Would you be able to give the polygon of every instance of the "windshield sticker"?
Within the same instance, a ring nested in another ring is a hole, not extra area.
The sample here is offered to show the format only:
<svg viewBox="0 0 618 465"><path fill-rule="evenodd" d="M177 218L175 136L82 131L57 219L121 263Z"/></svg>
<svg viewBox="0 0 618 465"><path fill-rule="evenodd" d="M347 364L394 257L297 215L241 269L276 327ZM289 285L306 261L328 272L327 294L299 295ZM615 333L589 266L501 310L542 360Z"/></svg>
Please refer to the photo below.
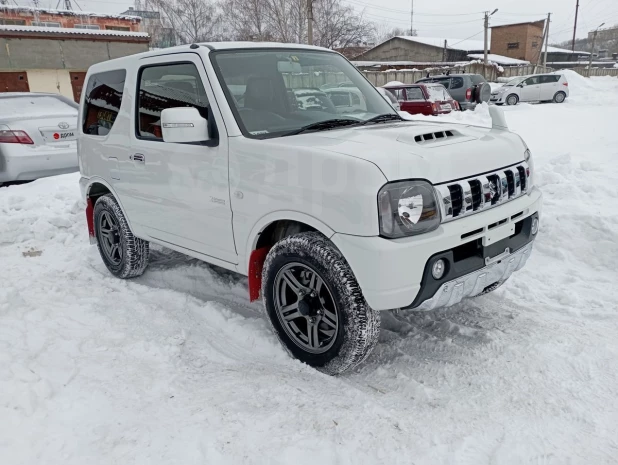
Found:
<svg viewBox="0 0 618 465"><path fill-rule="evenodd" d="M270 132L267 130L262 130L258 131L251 131L250 134L253 135L260 135L267 134Z"/></svg>

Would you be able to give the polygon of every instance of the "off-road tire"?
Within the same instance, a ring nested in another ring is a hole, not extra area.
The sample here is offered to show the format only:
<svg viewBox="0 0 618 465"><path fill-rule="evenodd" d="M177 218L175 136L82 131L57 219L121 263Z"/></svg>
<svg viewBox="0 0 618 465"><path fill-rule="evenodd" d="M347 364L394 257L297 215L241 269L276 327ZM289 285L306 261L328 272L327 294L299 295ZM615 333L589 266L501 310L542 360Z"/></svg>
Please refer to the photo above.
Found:
<svg viewBox="0 0 618 465"><path fill-rule="evenodd" d="M99 252L104 263L110 272L115 276L122 279L126 279L141 276L147 267L149 258L149 242L135 237L131 231L127 221L120 207L112 194L107 194L98 198L95 204L94 211L94 221L95 235ZM122 251L122 257L118 264L109 259L103 248L102 242L103 238L100 229L100 221L101 217L105 212L109 215L117 222L119 241L119 246Z"/></svg>
<svg viewBox="0 0 618 465"><path fill-rule="evenodd" d="M519 97L515 94L509 94L505 100L506 105L512 106L513 105L517 105L519 101ZM509 103L511 102L510 98L514 98L515 99L515 103Z"/></svg>
<svg viewBox="0 0 618 465"><path fill-rule="evenodd" d="M316 232L304 232L283 239L274 245L268 254L263 267L262 284L262 294L266 311L273 329L283 346L291 356L329 375L337 375L351 369L364 361L376 345L380 329L380 317L378 312L369 307L352 271L342 254L326 237ZM299 263L310 268L318 274L330 292L337 307L338 327L333 345L325 353L313 354L300 347L290 338L279 319L275 303L275 279L280 269L291 263Z"/></svg>
<svg viewBox="0 0 618 465"><path fill-rule="evenodd" d="M564 92L560 91L554 95L554 96L552 101L555 103L563 103L566 99L566 95Z"/></svg>

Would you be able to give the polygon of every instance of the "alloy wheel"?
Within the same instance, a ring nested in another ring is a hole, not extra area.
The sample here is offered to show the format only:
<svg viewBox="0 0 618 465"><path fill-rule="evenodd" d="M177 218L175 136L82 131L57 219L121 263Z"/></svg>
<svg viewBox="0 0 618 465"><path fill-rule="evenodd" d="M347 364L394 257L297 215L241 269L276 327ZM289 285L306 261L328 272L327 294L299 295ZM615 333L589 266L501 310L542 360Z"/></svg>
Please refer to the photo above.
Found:
<svg viewBox="0 0 618 465"><path fill-rule="evenodd" d="M279 270L274 281L274 300L276 312L282 327L295 344L309 353L320 354L329 350L335 342L339 326L339 314L332 294L328 286L317 272L307 265L295 262L287 264Z"/></svg>
<svg viewBox="0 0 618 465"><path fill-rule="evenodd" d="M120 233L117 221L109 212L103 211L99 218L98 230L101 247L107 259L114 265L118 265L121 263L123 255L120 238Z"/></svg>

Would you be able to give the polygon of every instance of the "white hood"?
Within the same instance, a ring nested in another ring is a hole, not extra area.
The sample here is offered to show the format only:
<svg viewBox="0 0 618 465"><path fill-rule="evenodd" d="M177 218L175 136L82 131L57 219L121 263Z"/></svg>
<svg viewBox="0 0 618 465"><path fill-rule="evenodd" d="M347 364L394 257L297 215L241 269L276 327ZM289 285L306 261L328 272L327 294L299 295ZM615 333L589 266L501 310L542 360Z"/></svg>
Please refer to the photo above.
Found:
<svg viewBox="0 0 618 465"><path fill-rule="evenodd" d="M526 147L519 136L508 131L450 123L403 122L318 132L293 137L295 143L370 161L378 167L389 181L404 179L426 179L435 184L473 176L517 163L523 160ZM436 134L442 138L418 142L417 136ZM450 132L453 136L445 136L444 132ZM281 143L288 138L280 138Z"/></svg>

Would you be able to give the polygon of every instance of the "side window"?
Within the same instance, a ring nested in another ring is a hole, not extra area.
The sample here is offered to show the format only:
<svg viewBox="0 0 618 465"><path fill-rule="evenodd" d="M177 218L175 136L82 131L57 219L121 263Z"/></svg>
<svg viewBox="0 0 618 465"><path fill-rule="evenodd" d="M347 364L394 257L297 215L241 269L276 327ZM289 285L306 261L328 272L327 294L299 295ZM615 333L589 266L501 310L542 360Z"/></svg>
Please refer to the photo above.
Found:
<svg viewBox="0 0 618 465"><path fill-rule="evenodd" d="M451 88L451 79L453 79L453 81L458 78L440 78L432 81L430 82L435 82L441 84L446 88L448 89ZM453 82L453 86L455 83L456 82ZM462 87L463 85L463 80L462 82Z"/></svg>
<svg viewBox="0 0 618 465"><path fill-rule="evenodd" d="M559 81L560 77L559 75L546 75L538 77L541 84L550 84L555 83Z"/></svg>
<svg viewBox="0 0 618 465"><path fill-rule="evenodd" d="M86 86L83 114L83 132L87 134L101 136L107 135L113 126L120 109L126 75L126 70L115 70L91 75Z"/></svg>
<svg viewBox="0 0 618 465"><path fill-rule="evenodd" d="M539 77L537 76L533 76L523 81L523 84L524 86L535 85L539 83Z"/></svg>
<svg viewBox="0 0 618 465"><path fill-rule="evenodd" d="M164 109L179 107L195 107L203 118L208 118L208 102L204 88L197 69L193 63L170 64L150 66L142 69L139 76L138 100L137 105L138 110L136 126L138 137L157 140L162 140L161 121L161 113Z"/></svg>
<svg viewBox="0 0 618 465"><path fill-rule="evenodd" d="M399 101L404 101L404 93L403 89L389 89L395 96L398 102Z"/></svg>
<svg viewBox="0 0 618 465"><path fill-rule="evenodd" d="M455 89L462 88L464 85L464 79L461 77L454 77L452 78L451 79L451 85L450 89ZM444 86L448 89L450 87Z"/></svg>
<svg viewBox="0 0 618 465"><path fill-rule="evenodd" d="M350 93L346 92L330 92L328 95L335 107L347 107L351 106L350 103Z"/></svg>
<svg viewBox="0 0 618 465"><path fill-rule="evenodd" d="M358 95L354 93L351 93L352 105L360 105L360 99Z"/></svg>
<svg viewBox="0 0 618 465"><path fill-rule="evenodd" d="M408 87L410 88L406 88L406 93L407 101L424 101L425 99L421 88L417 87Z"/></svg>

